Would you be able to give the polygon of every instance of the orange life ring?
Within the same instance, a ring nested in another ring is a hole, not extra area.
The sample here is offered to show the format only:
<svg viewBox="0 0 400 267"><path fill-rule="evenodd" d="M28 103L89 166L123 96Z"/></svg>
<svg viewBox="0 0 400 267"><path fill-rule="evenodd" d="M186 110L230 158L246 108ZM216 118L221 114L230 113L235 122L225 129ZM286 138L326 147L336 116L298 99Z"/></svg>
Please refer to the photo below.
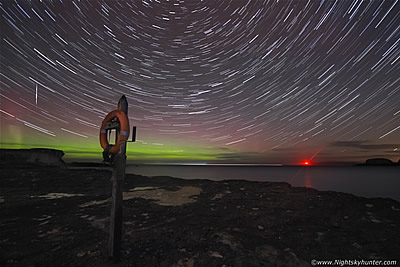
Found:
<svg viewBox="0 0 400 267"><path fill-rule="evenodd" d="M108 153L112 154L116 154L120 151L120 147L129 137L129 120L126 114L123 112L119 110L114 110L107 114L107 115L104 119L101 126L99 138L100 138L100 143L103 149L105 149L109 146L110 146L107 138L107 134L108 130L104 128L106 128L107 123L111 122L112 119L116 118L119 120L120 128L118 137L115 145L111 145L111 147L108 152Z"/></svg>

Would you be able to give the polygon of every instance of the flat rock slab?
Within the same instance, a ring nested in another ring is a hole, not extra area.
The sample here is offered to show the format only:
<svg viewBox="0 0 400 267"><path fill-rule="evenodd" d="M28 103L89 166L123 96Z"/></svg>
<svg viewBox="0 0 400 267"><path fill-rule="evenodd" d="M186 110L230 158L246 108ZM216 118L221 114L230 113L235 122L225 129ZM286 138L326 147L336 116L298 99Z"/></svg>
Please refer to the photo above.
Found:
<svg viewBox="0 0 400 267"><path fill-rule="evenodd" d="M322 260L351 259L399 260L400 241L400 203L390 199L369 199L338 192L323 192L308 188L291 187L288 183L256 182L231 180L219 182L204 180L186 180L168 177L148 177L127 175L124 186L123 237L120 263L111 263L107 257L108 234L111 190L110 172L105 170L73 169L29 165L11 166L3 165L1 169L0 204L0 266L7 266L310 266L312 259Z"/></svg>
<svg viewBox="0 0 400 267"><path fill-rule="evenodd" d="M123 199L128 200L138 198L146 199L150 200L154 200L156 204L163 206L180 206L191 203L196 202L195 197L198 197L202 191L201 187L187 186L182 186L175 190L169 190L156 187L136 187L126 192L123 193Z"/></svg>

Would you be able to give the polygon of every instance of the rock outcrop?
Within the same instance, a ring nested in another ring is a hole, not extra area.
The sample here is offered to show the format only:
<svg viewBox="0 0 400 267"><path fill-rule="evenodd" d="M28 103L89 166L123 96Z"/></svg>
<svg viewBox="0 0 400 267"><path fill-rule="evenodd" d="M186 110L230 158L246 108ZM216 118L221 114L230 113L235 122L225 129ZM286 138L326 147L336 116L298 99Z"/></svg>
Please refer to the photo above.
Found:
<svg viewBox="0 0 400 267"><path fill-rule="evenodd" d="M0 161L3 163L30 163L42 165L52 165L61 166L65 164L62 158L64 156L64 152L60 150L40 148L35 148L31 149L0 149Z"/></svg>

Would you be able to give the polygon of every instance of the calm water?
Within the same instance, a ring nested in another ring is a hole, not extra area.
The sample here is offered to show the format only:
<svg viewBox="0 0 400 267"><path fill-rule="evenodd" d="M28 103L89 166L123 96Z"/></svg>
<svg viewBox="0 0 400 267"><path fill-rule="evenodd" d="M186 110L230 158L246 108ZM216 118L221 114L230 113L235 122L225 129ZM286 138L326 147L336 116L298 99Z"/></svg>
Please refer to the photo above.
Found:
<svg viewBox="0 0 400 267"><path fill-rule="evenodd" d="M400 167L362 166L355 166L325 167L309 166L305 167L301 166L264 167L248 166L179 166L139 165L141 166L128 165L126 171L128 173L137 174L147 176L169 176L190 179L208 179L218 181L229 179L237 179L257 181L281 181L290 183L293 186L302 186L311 187L320 190L328 190L344 192L365 197L388 197L400 201Z"/></svg>

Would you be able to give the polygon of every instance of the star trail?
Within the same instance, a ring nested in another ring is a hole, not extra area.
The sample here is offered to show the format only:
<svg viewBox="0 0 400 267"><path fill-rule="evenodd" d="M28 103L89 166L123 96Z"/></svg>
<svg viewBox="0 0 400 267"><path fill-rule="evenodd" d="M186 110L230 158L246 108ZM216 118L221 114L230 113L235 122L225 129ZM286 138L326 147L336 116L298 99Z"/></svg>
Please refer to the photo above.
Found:
<svg viewBox="0 0 400 267"><path fill-rule="evenodd" d="M385 157L397 161L400 157L400 2L396 1L256 1L252 0L210 1L15 1L0 1L1 17L1 146L9 148L48 147L63 149L68 157L101 157L98 135L101 122L107 113L114 109L122 93L128 98L130 124L138 127L138 141L128 145L128 159L149 162L293 163L305 161L356 161L371 157Z"/></svg>

